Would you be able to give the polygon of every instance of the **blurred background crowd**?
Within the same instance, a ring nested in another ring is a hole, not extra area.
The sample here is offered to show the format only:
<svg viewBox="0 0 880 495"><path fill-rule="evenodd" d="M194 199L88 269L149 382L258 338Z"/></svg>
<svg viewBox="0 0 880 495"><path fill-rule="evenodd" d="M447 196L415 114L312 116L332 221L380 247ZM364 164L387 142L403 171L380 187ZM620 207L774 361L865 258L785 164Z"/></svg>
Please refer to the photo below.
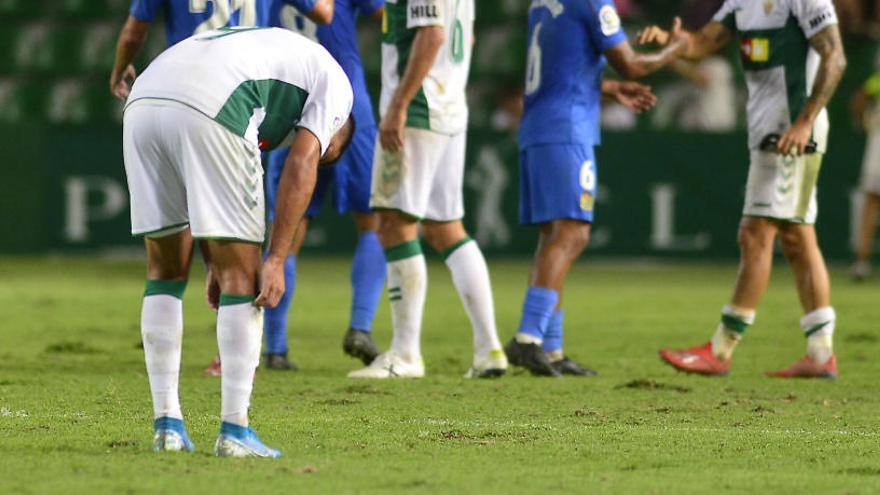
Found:
<svg viewBox="0 0 880 495"><path fill-rule="evenodd" d="M34 122L71 125L118 125L121 118L121 106L108 95L106 80L112 63L116 37L130 5L129 0L0 0L0 81L0 122ZM737 67L735 47L697 64L680 63L650 80L661 99L658 108L641 119L612 104L604 110L603 125L608 129L651 128L726 132L743 125L743 114L740 110L745 91ZM472 126L478 128L515 129L521 107L521 83L524 64L526 17L530 0L479 0L478 7L477 43L470 94L473 108ZM834 107L874 69L876 40L880 39L880 0L836 0L851 67ZM681 15L687 28L694 29L706 23L720 6L723 0L616 0L630 36L647 23L668 24L674 15ZM377 87L380 58L378 29L370 23L360 29L363 54L373 88ZM141 67L165 47L160 23L156 23L141 61ZM832 115L845 115L832 110Z"/></svg>

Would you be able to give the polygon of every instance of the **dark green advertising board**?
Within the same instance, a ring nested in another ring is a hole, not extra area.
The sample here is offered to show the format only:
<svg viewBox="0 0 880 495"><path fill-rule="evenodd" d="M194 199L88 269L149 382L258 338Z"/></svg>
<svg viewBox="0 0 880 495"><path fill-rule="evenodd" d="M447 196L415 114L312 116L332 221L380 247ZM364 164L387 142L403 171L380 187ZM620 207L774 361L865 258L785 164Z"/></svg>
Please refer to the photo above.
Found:
<svg viewBox="0 0 880 495"><path fill-rule="evenodd" d="M642 256L724 258L736 257L736 229L742 202L747 163L744 134L634 133L605 133L604 143L597 151L599 191L594 201L596 221L590 254L606 256ZM0 205L0 251L24 253L61 252L86 252L139 246L139 242L129 236L129 209L118 128L15 128L4 129L0 154L7 172ZM535 230L517 225L518 153L513 135L476 130L469 135L468 166L465 182L468 227L489 255L529 255L533 249ZM863 142L861 135L835 133L821 174L819 233L828 258L848 259L859 195L855 192ZM354 239L351 220L327 207L312 228L305 249L344 254L351 251Z"/></svg>

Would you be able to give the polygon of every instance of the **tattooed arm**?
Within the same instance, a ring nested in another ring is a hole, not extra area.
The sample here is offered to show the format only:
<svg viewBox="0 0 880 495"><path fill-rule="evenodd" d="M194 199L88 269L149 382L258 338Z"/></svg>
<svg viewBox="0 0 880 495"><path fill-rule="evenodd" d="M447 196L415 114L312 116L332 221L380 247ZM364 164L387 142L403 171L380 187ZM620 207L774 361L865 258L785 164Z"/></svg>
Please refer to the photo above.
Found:
<svg viewBox="0 0 880 495"><path fill-rule="evenodd" d="M778 146L780 153L801 155L811 136L813 123L821 111L828 103L834 93L847 65L839 30L837 25L830 25L816 34L810 40L810 45L820 54L821 60L811 94L802 110L790 129L780 138Z"/></svg>
<svg viewBox="0 0 880 495"><path fill-rule="evenodd" d="M693 60L700 60L718 51L729 43L733 36L731 31L721 22L711 21L700 30L695 32L681 31L681 36L684 40L685 47L680 54L682 58ZM637 40L639 45L654 44L665 46L669 43L671 38L670 33L656 26L649 26L638 33Z"/></svg>

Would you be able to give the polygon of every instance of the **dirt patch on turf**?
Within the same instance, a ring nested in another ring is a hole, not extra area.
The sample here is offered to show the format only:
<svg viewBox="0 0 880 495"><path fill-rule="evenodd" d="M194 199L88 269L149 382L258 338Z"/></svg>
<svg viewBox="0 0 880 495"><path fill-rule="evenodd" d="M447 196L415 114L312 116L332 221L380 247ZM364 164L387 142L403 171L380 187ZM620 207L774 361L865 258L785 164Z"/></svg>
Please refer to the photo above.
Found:
<svg viewBox="0 0 880 495"><path fill-rule="evenodd" d="M387 391L371 385L363 384L356 385L349 385L338 390L343 393L352 394L375 395L392 395Z"/></svg>
<svg viewBox="0 0 880 495"><path fill-rule="evenodd" d="M854 475L863 476L880 476L880 468L874 467L859 467L855 468L851 468L845 469L838 471L842 474Z"/></svg>
<svg viewBox="0 0 880 495"><path fill-rule="evenodd" d="M48 345L43 352L57 354L94 354L104 352L81 341L65 341Z"/></svg>
<svg viewBox="0 0 880 495"><path fill-rule="evenodd" d="M512 433L501 433L492 431L488 431L476 433L468 433L457 429L440 431L437 439L441 442L458 442L479 445L491 445L501 441L527 441L532 439L532 436L524 432Z"/></svg>
<svg viewBox="0 0 880 495"><path fill-rule="evenodd" d="M655 380L641 379L637 379L620 385L614 388L621 389L659 390L664 391L672 391L680 393L689 393L693 390L691 388L679 385L675 385L656 382Z"/></svg>
<svg viewBox="0 0 880 495"><path fill-rule="evenodd" d="M879 338L875 335L867 333L859 333L855 334L848 335L844 337L844 341L851 343L873 343L878 342Z"/></svg>
<svg viewBox="0 0 880 495"><path fill-rule="evenodd" d="M344 406L356 404L360 403L360 401L344 398L339 399L329 399L318 401L318 404L324 405L339 406Z"/></svg>
<svg viewBox="0 0 880 495"><path fill-rule="evenodd" d="M136 440L126 439L124 440L114 440L107 443L108 448L122 448L133 447L139 444Z"/></svg>

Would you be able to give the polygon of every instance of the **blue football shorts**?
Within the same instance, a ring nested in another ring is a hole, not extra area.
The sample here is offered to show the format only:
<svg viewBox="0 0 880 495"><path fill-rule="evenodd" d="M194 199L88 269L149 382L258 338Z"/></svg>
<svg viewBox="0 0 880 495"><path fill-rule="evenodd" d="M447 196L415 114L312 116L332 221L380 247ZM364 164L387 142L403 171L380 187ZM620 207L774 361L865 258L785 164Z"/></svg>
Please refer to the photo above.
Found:
<svg viewBox="0 0 880 495"><path fill-rule="evenodd" d="M519 220L521 224L539 224L561 219L570 219L593 223L593 219L597 184L596 164L593 147L576 144L547 144L527 147L520 152L520 189Z"/></svg>

